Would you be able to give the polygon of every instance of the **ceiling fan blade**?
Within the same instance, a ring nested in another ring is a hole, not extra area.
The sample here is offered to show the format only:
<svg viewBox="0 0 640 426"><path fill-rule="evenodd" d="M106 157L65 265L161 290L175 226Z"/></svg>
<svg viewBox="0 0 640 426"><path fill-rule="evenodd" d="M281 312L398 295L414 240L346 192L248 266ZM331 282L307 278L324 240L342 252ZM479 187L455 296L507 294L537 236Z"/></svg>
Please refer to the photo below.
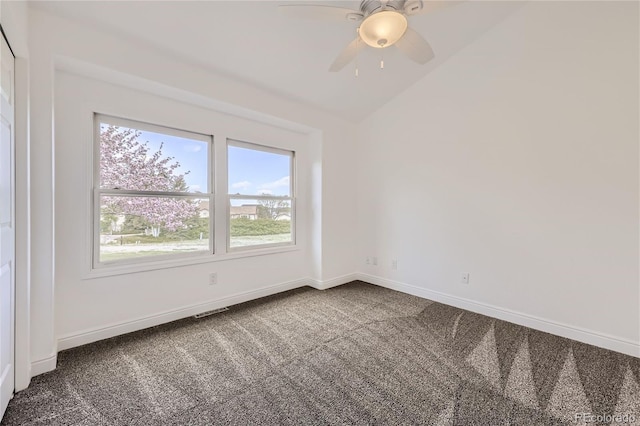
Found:
<svg viewBox="0 0 640 426"><path fill-rule="evenodd" d="M435 56L433 50L430 45L421 35L411 28L407 28L405 33L394 45L403 53L412 60L420 64L424 64L431 60Z"/></svg>
<svg viewBox="0 0 640 426"><path fill-rule="evenodd" d="M363 15L359 11L345 8L321 5L297 4L286 4L284 5L279 5L278 10L282 13L288 16L305 19L336 20L343 20L358 21L362 19Z"/></svg>
<svg viewBox="0 0 640 426"><path fill-rule="evenodd" d="M421 14L430 13L453 6L464 3L464 0L447 0L443 1L423 0L407 0L404 6L404 10L405 14L410 15L414 15Z"/></svg>
<svg viewBox="0 0 640 426"><path fill-rule="evenodd" d="M339 71L355 58L358 52L366 47L366 45L359 36L351 42L338 56L334 61L330 67L328 71L335 72Z"/></svg>

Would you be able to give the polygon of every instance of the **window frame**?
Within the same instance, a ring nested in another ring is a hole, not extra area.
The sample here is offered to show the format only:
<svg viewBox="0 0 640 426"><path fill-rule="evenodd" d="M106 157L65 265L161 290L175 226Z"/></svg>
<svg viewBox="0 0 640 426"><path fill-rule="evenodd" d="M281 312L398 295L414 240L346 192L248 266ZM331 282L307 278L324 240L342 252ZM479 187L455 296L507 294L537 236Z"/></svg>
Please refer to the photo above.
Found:
<svg viewBox="0 0 640 426"><path fill-rule="evenodd" d="M296 151L292 149L277 148L253 142L242 141L237 139L227 138L226 143L226 174L227 186L226 190L227 194L226 209L226 253L250 252L254 250L261 250L273 248L290 247L297 247L296 230L297 226L296 213L296 191L297 187L296 182ZM291 241L278 243L270 243L246 246L231 247L231 199L248 200L286 200L290 201L291 215ZM230 146L281 155L285 155L290 158L289 165L289 197L265 195L230 194L228 185L229 171L229 158L228 154Z"/></svg>
<svg viewBox="0 0 640 426"><path fill-rule="evenodd" d="M123 266L151 264L159 261L188 259L206 256L211 258L215 253L215 187L214 136L130 119L94 112L93 117L93 153L92 218L93 240L91 257L93 270ZM100 261L100 200L102 196L156 197L194 199L205 199L209 201L209 215L208 219L209 233L208 249L185 253L156 255L106 261ZM133 190L109 188L101 188L100 181L100 161L101 157L100 140L100 127L101 123L109 125L120 126L136 130L146 131L173 136L187 138L207 143L207 192L200 193L192 192L152 191Z"/></svg>

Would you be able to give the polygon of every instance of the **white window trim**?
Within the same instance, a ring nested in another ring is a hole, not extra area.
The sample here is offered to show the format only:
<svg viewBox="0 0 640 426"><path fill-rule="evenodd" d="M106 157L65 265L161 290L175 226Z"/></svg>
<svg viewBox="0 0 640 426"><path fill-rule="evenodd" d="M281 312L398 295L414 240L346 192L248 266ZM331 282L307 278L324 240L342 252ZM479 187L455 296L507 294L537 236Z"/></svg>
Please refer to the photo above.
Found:
<svg viewBox="0 0 640 426"><path fill-rule="evenodd" d="M290 177L289 192L289 197L261 195L233 194L228 194L226 205L226 247L227 253L231 253L250 252L255 250L285 247L294 247L297 245L296 240L296 230L297 226L296 215L296 154L295 150L289 149L277 148L260 144L232 139L227 139L226 149L228 154L228 147L230 146L281 155L285 155L290 157L289 175ZM230 211L232 199L269 200L288 200L291 204L291 241L280 243L271 243L247 246L235 247L231 247L231 226ZM227 177L228 175L228 156L227 154Z"/></svg>
<svg viewBox="0 0 640 426"><path fill-rule="evenodd" d="M123 275L134 273L153 271L208 263L212 263L236 259L292 252L301 250L298 246L289 245L287 246L260 248L251 250L228 253L223 253L200 255L196 255L186 258L178 258L174 257L164 260L159 260L157 256L152 257L153 261L149 261L127 264L117 264L99 268L93 269L84 274L82 280L88 280L112 276Z"/></svg>
<svg viewBox="0 0 640 426"><path fill-rule="evenodd" d="M143 270L158 269L157 263L164 264L172 260L179 262L186 259L204 258L211 260L215 250L214 217L211 213L215 208L214 177L214 164L213 160L214 144L213 136L132 120L126 119L98 113L93 113L93 176L92 231L93 239L91 260L92 266L90 274L94 271L106 269L114 270L118 267L123 267L128 270L130 266L146 265L155 267L140 269ZM100 241L100 199L102 195L133 196L139 197L150 196L201 199L208 199L210 208L209 221L209 249L205 250L186 253L152 256L103 262L99 261ZM100 123L107 124L191 139L208 143L207 174L209 181L209 192L205 193L161 191L147 191L100 188Z"/></svg>

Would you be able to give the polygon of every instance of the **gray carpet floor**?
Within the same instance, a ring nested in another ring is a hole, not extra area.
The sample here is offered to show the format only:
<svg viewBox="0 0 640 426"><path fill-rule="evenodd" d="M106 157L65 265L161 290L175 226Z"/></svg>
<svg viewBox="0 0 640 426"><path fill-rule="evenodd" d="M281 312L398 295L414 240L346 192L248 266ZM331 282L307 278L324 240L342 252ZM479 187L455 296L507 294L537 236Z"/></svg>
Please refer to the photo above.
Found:
<svg viewBox="0 0 640 426"><path fill-rule="evenodd" d="M606 416L632 415L640 425L640 360L437 303L360 282L355 282L329 290L299 289L231 307L229 311L198 320L187 319L61 352L56 371L35 377L29 388L14 395L1 425L200 425L247 424L286 425L321 424L526 425L588 424L574 419L577 412Z"/></svg>

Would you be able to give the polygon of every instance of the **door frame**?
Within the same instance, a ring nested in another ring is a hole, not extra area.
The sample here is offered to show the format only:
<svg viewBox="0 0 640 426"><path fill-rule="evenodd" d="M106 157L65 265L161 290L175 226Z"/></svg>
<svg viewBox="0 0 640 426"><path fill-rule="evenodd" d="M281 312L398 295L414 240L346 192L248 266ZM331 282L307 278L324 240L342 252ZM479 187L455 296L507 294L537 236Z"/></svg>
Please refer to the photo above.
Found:
<svg viewBox="0 0 640 426"><path fill-rule="evenodd" d="M14 313L14 393L27 388L31 379L30 290L31 248L30 221L30 166L29 109L29 65L25 31L14 25L9 16L9 21L0 23L0 33L7 43L14 56L14 187L15 194L14 201L15 235L14 260L15 264ZM16 44L11 43L11 36L15 38ZM3 13L3 18L7 15Z"/></svg>
<svg viewBox="0 0 640 426"><path fill-rule="evenodd" d="M11 240L11 245L10 250L12 255L9 259L10 263L9 276L10 294L11 298L10 303L10 342L9 347L11 354L10 366L11 370L9 375L6 379L10 387L9 398L6 402L10 401L15 393L15 385L16 379L15 368L16 352L15 354L16 330L16 267L15 263L16 255L16 155L15 151L16 145L16 128L15 124L16 118L15 73L15 64L16 56L11 46L1 25L0 26L0 32L11 56L12 61L11 74L10 72L11 79L9 91L10 122L10 143L9 148L10 158L9 162L10 166L10 186L9 201L11 208L10 214ZM6 407L4 407L0 413L0 418L4 415ZM6 389L2 392L4 398ZM1 404L4 406L4 399Z"/></svg>

